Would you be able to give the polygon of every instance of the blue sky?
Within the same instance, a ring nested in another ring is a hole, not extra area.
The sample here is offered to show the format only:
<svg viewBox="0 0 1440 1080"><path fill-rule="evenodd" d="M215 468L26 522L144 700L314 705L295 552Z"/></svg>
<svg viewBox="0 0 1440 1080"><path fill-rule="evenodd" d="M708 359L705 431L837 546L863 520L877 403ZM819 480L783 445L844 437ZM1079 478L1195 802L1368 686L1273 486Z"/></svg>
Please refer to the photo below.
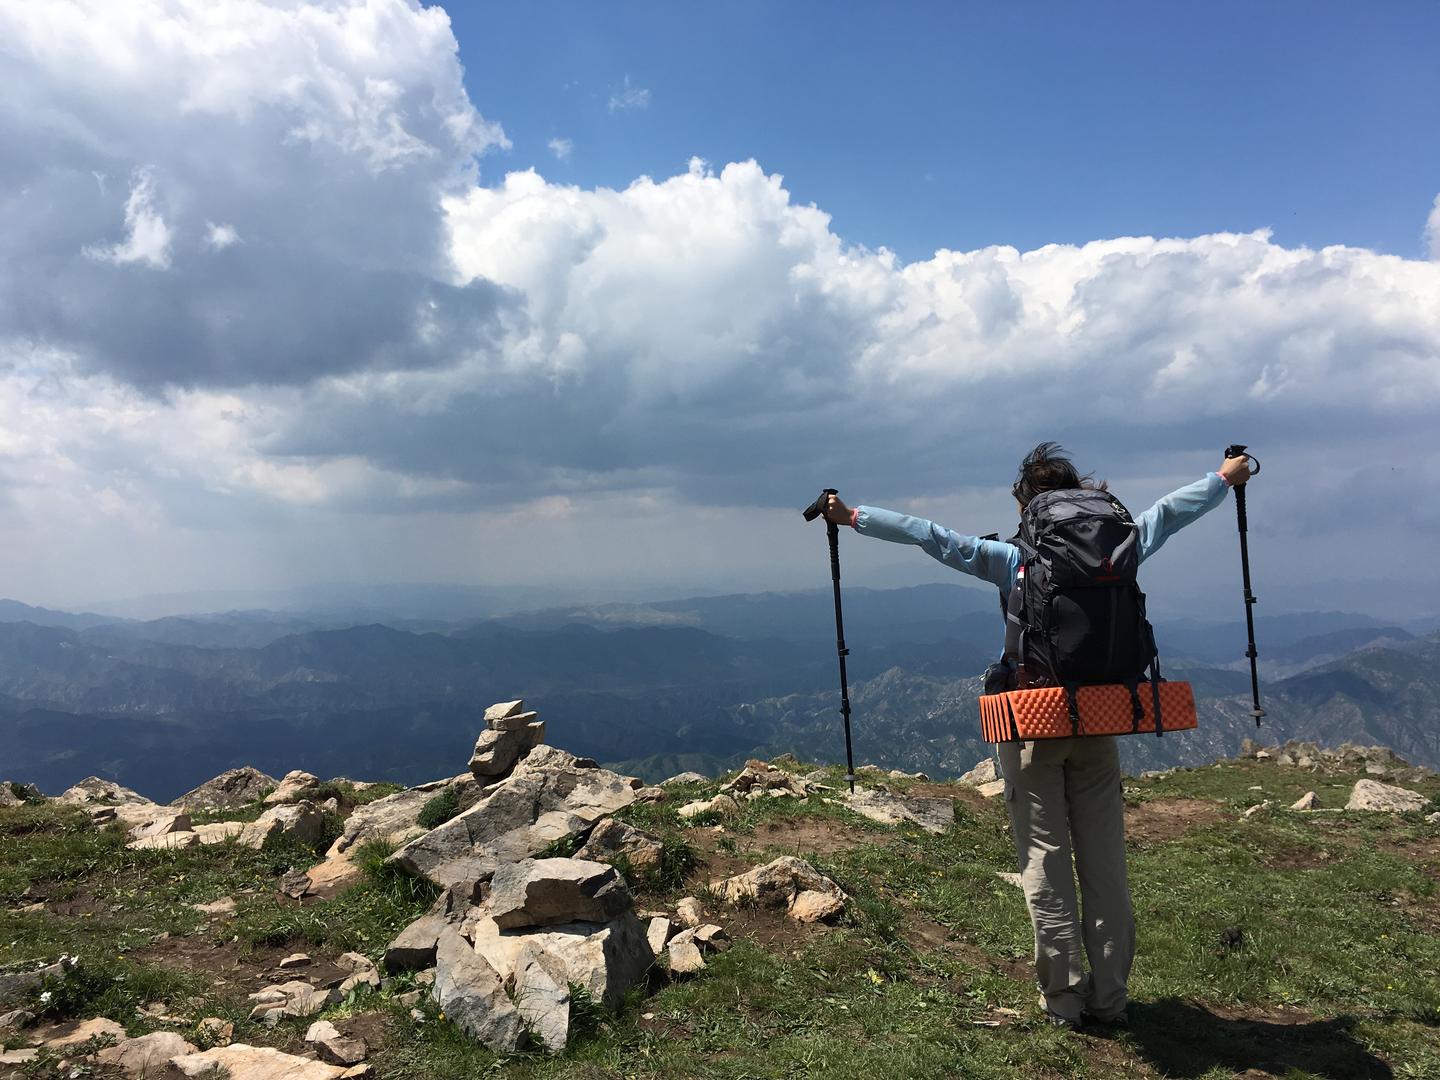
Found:
<svg viewBox="0 0 1440 1080"><path fill-rule="evenodd" d="M1422 3L884 3L571 3L464 3L449 8L471 94L488 114L502 118L515 147L489 167L535 167L554 181L624 187L639 173L667 176L696 155L718 163L749 158L785 176L788 190L833 214L836 232L874 248L885 244L907 260L926 257L938 247L1037 246L1121 235L1188 235L1269 227L1288 246L1346 244L1412 257L1423 254L1422 224L1440 183L1436 106L1440 99L1440 4ZM611 111L607 103L625 79L651 93L648 108ZM545 145L557 136L574 141L571 159L559 163Z"/></svg>
<svg viewBox="0 0 1440 1080"><path fill-rule="evenodd" d="M1374 537L1440 545L1440 506L1414 495L1440 484L1434 417L1440 413L1440 4L452 4L448 11L413 0L0 0L0 514L0 596L69 608L148 593L284 588L318 581L530 584L624 591L739 591L824 585L816 540L794 512L822 486L978 534L1009 526L1014 464L1037 441L1060 438L1137 509L1215 467L1227 442L1251 442L1266 462L1251 513L1257 573L1290 608L1363 602L1433 611L1440 569L1411 567L1398 594ZM1172 604L1233 605L1233 518L1222 512L1174 539L1146 584ZM911 550L855 539L846 560L856 583L894 585L949 574Z"/></svg>

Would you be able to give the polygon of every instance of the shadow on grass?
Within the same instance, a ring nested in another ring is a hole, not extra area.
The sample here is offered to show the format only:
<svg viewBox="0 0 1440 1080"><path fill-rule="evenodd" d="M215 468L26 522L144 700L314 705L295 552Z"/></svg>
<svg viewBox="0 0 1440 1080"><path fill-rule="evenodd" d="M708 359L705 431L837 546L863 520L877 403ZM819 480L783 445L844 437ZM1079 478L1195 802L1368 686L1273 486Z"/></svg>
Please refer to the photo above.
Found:
<svg viewBox="0 0 1440 1080"><path fill-rule="evenodd" d="M1352 1034L1357 1020L1348 1016L1298 1023L1275 1022L1263 1019L1227 1018L1191 1003L1169 998L1147 1003L1132 1001L1129 1007L1130 1026L1125 1038L1135 1051L1168 1077L1195 1079L1219 1067L1239 1073L1252 1069L1278 1076L1288 1076L1294 1071L1336 1078L1393 1078L1392 1068L1372 1053Z"/></svg>

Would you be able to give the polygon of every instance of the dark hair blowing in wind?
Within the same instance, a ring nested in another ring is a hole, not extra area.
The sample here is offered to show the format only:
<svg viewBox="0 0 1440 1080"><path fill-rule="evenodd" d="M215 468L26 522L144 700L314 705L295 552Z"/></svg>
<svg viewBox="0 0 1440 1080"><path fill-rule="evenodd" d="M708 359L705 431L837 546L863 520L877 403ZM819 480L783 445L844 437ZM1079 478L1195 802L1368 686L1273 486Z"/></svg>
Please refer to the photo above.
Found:
<svg viewBox="0 0 1440 1080"><path fill-rule="evenodd" d="M1080 475L1063 448L1056 442L1047 441L1041 443L1028 453L1022 462L1011 493L1023 507L1036 496L1046 491L1057 490L1090 489L1107 490L1106 482L1095 483L1092 474Z"/></svg>

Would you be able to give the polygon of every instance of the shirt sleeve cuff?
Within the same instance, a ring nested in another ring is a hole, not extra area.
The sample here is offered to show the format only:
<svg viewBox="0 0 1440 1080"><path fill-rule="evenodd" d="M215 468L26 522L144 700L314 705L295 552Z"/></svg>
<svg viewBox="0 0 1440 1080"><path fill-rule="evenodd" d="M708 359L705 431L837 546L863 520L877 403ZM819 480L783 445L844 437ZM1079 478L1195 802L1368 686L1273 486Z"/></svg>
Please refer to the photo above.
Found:
<svg viewBox="0 0 1440 1080"><path fill-rule="evenodd" d="M857 507L852 509L849 526L853 529L858 529L859 507Z"/></svg>
<svg viewBox="0 0 1440 1080"><path fill-rule="evenodd" d="M1221 473L1217 471L1215 474L1223 481L1226 487L1230 487L1233 486L1230 480Z"/></svg>

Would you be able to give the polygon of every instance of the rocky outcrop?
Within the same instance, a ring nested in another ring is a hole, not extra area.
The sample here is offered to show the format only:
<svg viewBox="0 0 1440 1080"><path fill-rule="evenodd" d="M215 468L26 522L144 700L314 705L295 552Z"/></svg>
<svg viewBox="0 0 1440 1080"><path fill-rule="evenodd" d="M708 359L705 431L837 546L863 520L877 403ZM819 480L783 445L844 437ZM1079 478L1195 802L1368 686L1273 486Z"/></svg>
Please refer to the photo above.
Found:
<svg viewBox="0 0 1440 1080"><path fill-rule="evenodd" d="M784 909L791 917L803 922L833 921L843 913L846 897L839 887L804 860L791 856L782 856L772 862L725 880L711 883L711 889L731 903L752 902L763 907Z"/></svg>
<svg viewBox="0 0 1440 1080"><path fill-rule="evenodd" d="M563 751L542 744L529 752L506 779L483 792L473 807L400 848L390 859L408 872L448 887L464 881L488 881L498 868L538 854L554 841L576 835L634 801L634 780L588 764Z"/></svg>
<svg viewBox="0 0 1440 1080"><path fill-rule="evenodd" d="M1320 808L1320 801L1315 791L1308 791L1289 808L1294 811L1311 811Z"/></svg>
<svg viewBox="0 0 1440 1080"><path fill-rule="evenodd" d="M641 980L654 961L654 954L648 943L644 926L633 911L628 911L607 923L578 922L502 931L488 915L471 924L475 949L506 979L513 975L521 953L527 947L538 948L564 961L568 982L585 987L593 999L613 1010L619 1009L627 990Z"/></svg>
<svg viewBox="0 0 1440 1080"><path fill-rule="evenodd" d="M705 783L710 779L699 772L687 771L674 775L660 782L660 786L665 787L696 783Z"/></svg>
<svg viewBox="0 0 1440 1080"><path fill-rule="evenodd" d="M280 782L249 765L229 770L200 785L174 800L170 805L192 811L212 811L237 809L259 801L266 792L277 788Z"/></svg>
<svg viewBox="0 0 1440 1080"><path fill-rule="evenodd" d="M954 799L940 797L934 798L900 795L881 788L863 788L844 796L840 801L851 809L867 818L886 825L914 824L928 832L939 834L944 832L954 823Z"/></svg>
<svg viewBox="0 0 1440 1080"><path fill-rule="evenodd" d="M151 802L140 794L113 781L91 776L72 786L58 796L56 801L75 806L86 806L94 804L103 804L114 805L128 803L147 803Z"/></svg>
<svg viewBox="0 0 1440 1080"><path fill-rule="evenodd" d="M1430 800L1420 793L1407 789L1366 779L1356 782L1346 806L1346 810L1357 810L1399 813L1422 810Z"/></svg>

